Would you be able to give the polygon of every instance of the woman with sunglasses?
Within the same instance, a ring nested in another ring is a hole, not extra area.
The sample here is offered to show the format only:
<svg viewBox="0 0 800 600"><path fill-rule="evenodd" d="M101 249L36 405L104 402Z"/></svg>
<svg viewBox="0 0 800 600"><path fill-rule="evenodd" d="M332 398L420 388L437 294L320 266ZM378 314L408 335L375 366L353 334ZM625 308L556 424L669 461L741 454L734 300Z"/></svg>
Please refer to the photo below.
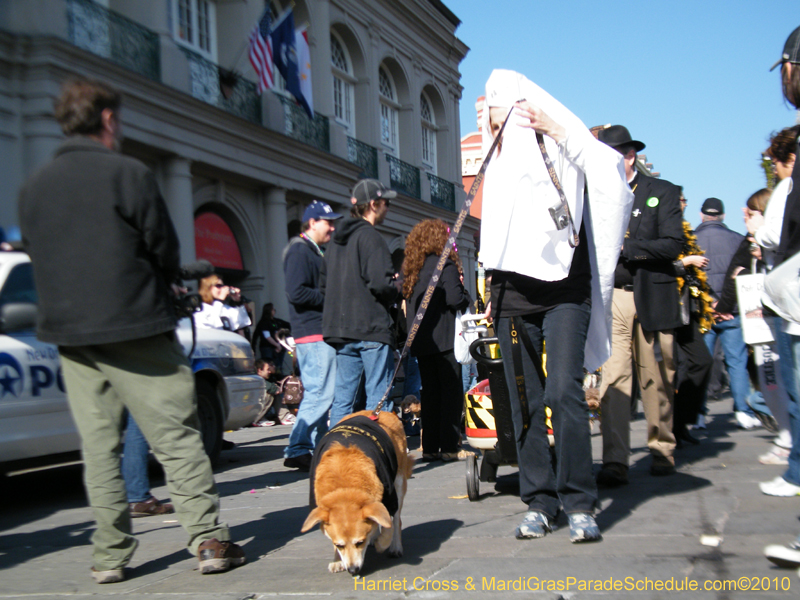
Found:
<svg viewBox="0 0 800 600"><path fill-rule="evenodd" d="M198 292L202 300L201 310L193 314L196 327L200 329L222 329L239 332L250 325L251 321L246 309L242 304L241 291L237 288L225 285L219 275L213 274L200 280Z"/></svg>

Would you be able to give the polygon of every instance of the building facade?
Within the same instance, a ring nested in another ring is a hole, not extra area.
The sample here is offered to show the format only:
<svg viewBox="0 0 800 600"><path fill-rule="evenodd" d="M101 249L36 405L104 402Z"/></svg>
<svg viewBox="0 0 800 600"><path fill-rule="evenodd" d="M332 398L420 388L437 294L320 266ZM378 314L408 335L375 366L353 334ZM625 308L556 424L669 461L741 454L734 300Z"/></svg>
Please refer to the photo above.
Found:
<svg viewBox="0 0 800 600"><path fill-rule="evenodd" d="M314 198L330 203L339 213L349 211L349 190L361 176L375 177L400 193L380 231L393 251L403 248L405 234L421 219L435 217L452 222L465 195L460 183L459 104L461 93L459 65L469 49L455 36L459 20L438 0L0 0L0 177L6 183L0 191L0 225L16 226L17 189L32 172L48 161L63 138L53 115L53 100L68 77L87 76L106 81L123 91L123 153L137 157L154 169L179 234L184 262L206 257L257 306L273 301L280 316L288 316L280 254L292 232L297 232L304 207ZM296 27L306 27L310 50L314 115L312 120L280 87L258 96L255 74L248 61L248 37L265 9L277 17L292 5ZM467 273L474 269L474 236L478 221L469 218L458 242Z"/></svg>

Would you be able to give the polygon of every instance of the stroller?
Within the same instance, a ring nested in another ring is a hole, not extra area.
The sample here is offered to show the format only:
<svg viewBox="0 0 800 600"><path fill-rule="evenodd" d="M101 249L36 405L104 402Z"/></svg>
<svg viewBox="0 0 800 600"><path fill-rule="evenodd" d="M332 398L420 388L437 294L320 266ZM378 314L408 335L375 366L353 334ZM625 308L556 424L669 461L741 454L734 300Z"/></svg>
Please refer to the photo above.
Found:
<svg viewBox="0 0 800 600"><path fill-rule="evenodd" d="M516 445L509 393L506 385L502 359L491 356L491 347L499 342L496 337L479 337L470 344L470 355L488 371L488 379L481 381L468 391L465 396L466 406L465 430L469 444L483 453L478 467L478 457L474 455L467 458L466 469L466 482L469 501L478 501L480 493L480 481L496 483L498 467L502 465L517 466ZM549 407L546 407L548 435L552 453L554 441L550 420L551 414Z"/></svg>

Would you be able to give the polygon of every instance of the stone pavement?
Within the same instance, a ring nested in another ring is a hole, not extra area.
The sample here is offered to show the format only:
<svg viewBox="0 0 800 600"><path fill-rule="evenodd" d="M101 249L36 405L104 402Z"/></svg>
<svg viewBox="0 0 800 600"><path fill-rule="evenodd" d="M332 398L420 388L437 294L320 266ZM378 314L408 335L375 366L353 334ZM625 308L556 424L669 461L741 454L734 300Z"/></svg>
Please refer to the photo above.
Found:
<svg viewBox="0 0 800 600"><path fill-rule="evenodd" d="M326 572L332 553L331 543L316 529L302 535L299 530L307 514L308 476L282 468L282 453L290 427L253 428L225 434L237 447L224 453L216 475L222 499L223 516L232 528L233 538L247 550L248 564L226 574L202 576L195 570L197 561L186 552L184 531L171 516L135 519L135 530L140 542L128 581L100 587L89 578L92 516L84 501L78 466L14 476L6 480L0 504L0 598L80 599L113 595L136 600L216 599L237 600L291 596L314 599L377 598L492 598L520 593L501 591L526 586L534 598L665 598L676 595L693 598L797 598L800 584L796 571L775 568L762 557L765 544L790 542L800 531L800 498L773 498L762 495L756 484L782 474L782 467L758 465L757 456L767 450L769 436L764 430L742 431L733 427L730 399L710 404L709 428L700 446L678 450L678 474L657 479L648 474L644 421L633 422L631 484L602 494L598 521L605 539L597 544L571 545L565 518L561 529L541 540L517 541L512 532L526 510L514 492L514 467L501 467L499 488L482 482L479 502L467 500L464 463L416 465L403 512L404 557L391 560L370 550L361 579ZM732 580L751 589L745 591L675 592L689 581L730 589ZM152 493L165 500L169 493L158 478ZM570 589L538 591L544 579ZM584 591L579 587L615 585L623 589ZM596 458L600 457L600 436L595 425L593 444ZM701 544L702 536L721 540L717 547ZM653 590L655 585L667 585L666 591Z"/></svg>

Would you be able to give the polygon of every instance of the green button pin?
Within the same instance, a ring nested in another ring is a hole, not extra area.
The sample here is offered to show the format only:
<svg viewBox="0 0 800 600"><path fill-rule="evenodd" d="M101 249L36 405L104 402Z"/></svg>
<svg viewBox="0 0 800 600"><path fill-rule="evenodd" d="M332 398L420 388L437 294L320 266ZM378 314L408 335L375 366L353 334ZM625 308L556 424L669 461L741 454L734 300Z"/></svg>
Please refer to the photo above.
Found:
<svg viewBox="0 0 800 600"><path fill-rule="evenodd" d="M647 201L646 203L648 207L656 207L659 203L659 199L656 197L650 197Z"/></svg>

